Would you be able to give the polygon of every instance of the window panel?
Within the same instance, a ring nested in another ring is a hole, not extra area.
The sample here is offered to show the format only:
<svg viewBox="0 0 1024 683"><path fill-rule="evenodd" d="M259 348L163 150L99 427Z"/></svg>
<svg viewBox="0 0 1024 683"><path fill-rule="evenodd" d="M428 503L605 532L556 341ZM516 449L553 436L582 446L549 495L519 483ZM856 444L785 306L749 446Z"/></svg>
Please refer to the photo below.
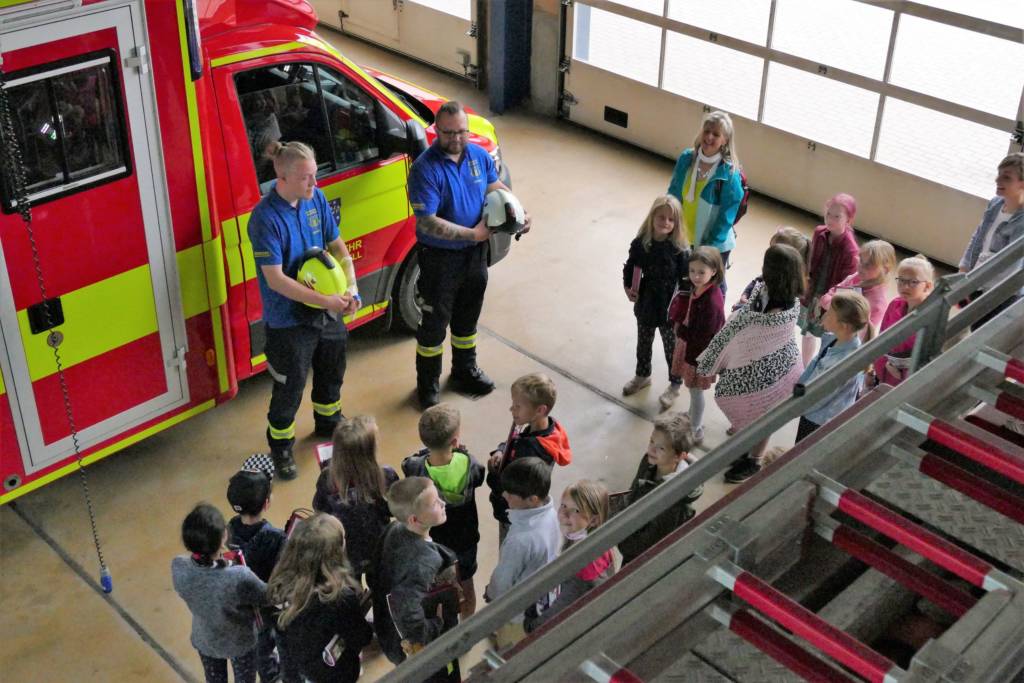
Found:
<svg viewBox="0 0 1024 683"><path fill-rule="evenodd" d="M331 132L336 163L341 169L373 160L379 157L378 139L373 100L361 89L344 76L326 68L318 67L324 102Z"/></svg>
<svg viewBox="0 0 1024 683"><path fill-rule="evenodd" d="M665 65L663 83L664 88L699 102L756 120L763 67L763 59L670 31L666 37Z"/></svg>
<svg viewBox="0 0 1024 683"><path fill-rule="evenodd" d="M108 64L76 71L54 78L52 83L64 134L64 146L70 179L76 180L116 169L124 165L118 107L114 94L115 85L112 81Z"/></svg>
<svg viewBox="0 0 1024 683"><path fill-rule="evenodd" d="M309 145L314 151L318 164L318 175L322 177L334 171L332 144L324 105L312 66L307 64L289 63L251 70L236 75L236 85L259 183L264 192L269 186L269 182L276 177L271 159L266 152L274 141L298 141Z"/></svg>
<svg viewBox="0 0 1024 683"><path fill-rule="evenodd" d="M605 70L652 85L657 87L660 57L661 28L581 4L575 4L575 16L574 47L573 54L574 58Z"/></svg>
<svg viewBox="0 0 1024 683"><path fill-rule="evenodd" d="M23 76L17 73L8 75L8 94L13 117L14 132L20 144L25 170L25 190L35 204L58 198L93 185L130 175L130 161L126 143L127 129L119 89L112 67L113 51L102 51L46 65L46 71ZM16 201L9 178L3 177L3 211L11 211Z"/></svg>
<svg viewBox="0 0 1024 683"><path fill-rule="evenodd" d="M671 19L703 28L713 32L730 36L761 45L766 45L770 5L770 0L718 0L718 2L701 2L693 0L670 0L668 15Z"/></svg>
<svg viewBox="0 0 1024 683"><path fill-rule="evenodd" d="M777 0L772 43L773 48L826 65L878 79L883 78L892 20L892 12L853 0Z"/></svg>
<svg viewBox="0 0 1024 683"><path fill-rule="evenodd" d="M1008 150L1008 137L1004 131L991 128L893 98L887 98L885 103L876 161L907 172L981 197L993 197L996 167Z"/></svg>
<svg viewBox="0 0 1024 683"><path fill-rule="evenodd" d="M902 16L898 30L890 81L894 84L1002 116L1015 118L1024 80L1024 45L911 16Z"/></svg>
<svg viewBox="0 0 1024 683"><path fill-rule="evenodd" d="M471 0L411 0L411 2L470 21L471 18Z"/></svg>
<svg viewBox="0 0 1024 683"><path fill-rule="evenodd" d="M879 94L775 63L770 63L763 121L767 124L822 143L865 157L869 157Z"/></svg>

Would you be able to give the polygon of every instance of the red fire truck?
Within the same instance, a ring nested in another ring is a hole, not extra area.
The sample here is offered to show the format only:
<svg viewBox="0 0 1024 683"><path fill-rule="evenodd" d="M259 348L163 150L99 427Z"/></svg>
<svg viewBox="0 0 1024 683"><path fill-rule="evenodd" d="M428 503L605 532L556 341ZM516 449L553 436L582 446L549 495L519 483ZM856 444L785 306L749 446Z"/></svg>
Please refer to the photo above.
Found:
<svg viewBox="0 0 1024 683"><path fill-rule="evenodd" d="M76 466L68 405L86 465L234 397L240 381L264 369L261 305L247 223L251 211L274 177L264 149L275 140L301 140L314 148L319 162L319 183L340 221L342 234L354 259L365 306L349 319L350 329L383 316L414 328L418 319L414 224L406 187L410 162L434 138L433 117L444 98L395 78L353 64L314 32L316 14L304 0L6 0L0 3L4 139L17 138L20 154L4 144L0 229L0 504L71 472ZM472 140L488 149L506 177L492 124L471 112ZM508 253L508 237L491 242L492 263Z"/></svg>

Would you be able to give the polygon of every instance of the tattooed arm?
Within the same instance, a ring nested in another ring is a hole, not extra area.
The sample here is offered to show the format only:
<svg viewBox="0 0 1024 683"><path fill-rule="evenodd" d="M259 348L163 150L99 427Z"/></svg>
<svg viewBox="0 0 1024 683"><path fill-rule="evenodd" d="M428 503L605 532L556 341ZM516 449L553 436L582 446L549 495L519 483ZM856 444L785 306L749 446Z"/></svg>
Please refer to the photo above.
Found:
<svg viewBox="0 0 1024 683"><path fill-rule="evenodd" d="M479 242L487 240L490 236L490 231L482 220L475 226L471 228L463 227L432 214L425 216L416 216L417 228L420 232L446 240Z"/></svg>

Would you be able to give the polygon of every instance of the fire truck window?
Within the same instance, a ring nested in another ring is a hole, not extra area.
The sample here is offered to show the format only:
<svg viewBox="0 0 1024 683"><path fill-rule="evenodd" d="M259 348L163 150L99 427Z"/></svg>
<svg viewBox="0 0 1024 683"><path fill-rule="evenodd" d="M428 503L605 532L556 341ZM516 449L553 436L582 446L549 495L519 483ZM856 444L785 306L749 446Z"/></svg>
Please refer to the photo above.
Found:
<svg viewBox="0 0 1024 683"><path fill-rule="evenodd" d="M58 129L45 80L11 88L10 94L16 132L21 146L26 173L26 188L29 193L60 185L64 178Z"/></svg>
<svg viewBox="0 0 1024 683"><path fill-rule="evenodd" d="M52 85L64 135L64 147L70 179L76 180L110 170L123 164L117 103L113 96L113 87L108 66L99 66L64 74L53 79Z"/></svg>
<svg viewBox="0 0 1024 683"><path fill-rule="evenodd" d="M325 111L313 68L309 64L287 63L242 72L234 77L258 180L263 191L275 177L272 161L268 155L269 147L276 141L300 141L310 146L316 154L320 177L336 170L333 158L331 143L325 118Z"/></svg>
<svg viewBox="0 0 1024 683"><path fill-rule="evenodd" d="M377 159L380 155L378 141L375 101L361 88L341 74L323 67L318 67L326 111L333 143L334 154L338 166L343 168L357 165Z"/></svg>
<svg viewBox="0 0 1024 683"><path fill-rule="evenodd" d="M65 60L45 66L55 74L49 77L46 72L29 75L20 84L18 72L8 75L10 101L15 132L21 147L26 179L26 191L35 204L93 186L91 181L101 182L129 175L125 125L120 99L120 88L112 77L111 62L75 69L75 63ZM15 199L7 178L3 182L3 210L13 211ZM87 60L94 62L108 54L103 52L81 56L76 62Z"/></svg>

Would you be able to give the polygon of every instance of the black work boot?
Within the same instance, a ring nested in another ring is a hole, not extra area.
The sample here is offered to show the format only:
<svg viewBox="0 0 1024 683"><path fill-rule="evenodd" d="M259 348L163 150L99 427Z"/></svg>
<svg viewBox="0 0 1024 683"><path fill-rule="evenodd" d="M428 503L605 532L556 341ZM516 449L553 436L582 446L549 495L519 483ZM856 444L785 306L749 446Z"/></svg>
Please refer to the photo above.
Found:
<svg viewBox="0 0 1024 683"><path fill-rule="evenodd" d="M292 454L292 449L289 447L281 449L271 448L271 454L276 474L283 480L292 480L296 478L297 474L297 467Z"/></svg>
<svg viewBox="0 0 1024 683"><path fill-rule="evenodd" d="M336 428L341 421L346 419L344 415L339 413L338 419L331 420L323 419L314 419L314 432L317 437L326 438L331 438Z"/></svg>
<svg viewBox="0 0 1024 683"><path fill-rule="evenodd" d="M440 389L439 382L442 365L442 356L426 357L417 354L416 360L417 382L417 398L421 408L423 410L438 404L440 400Z"/></svg>
<svg viewBox="0 0 1024 683"><path fill-rule="evenodd" d="M476 354L475 349L453 349L453 367L451 375L451 382L452 388L461 393L477 396L487 395L494 390L495 384L476 363Z"/></svg>

